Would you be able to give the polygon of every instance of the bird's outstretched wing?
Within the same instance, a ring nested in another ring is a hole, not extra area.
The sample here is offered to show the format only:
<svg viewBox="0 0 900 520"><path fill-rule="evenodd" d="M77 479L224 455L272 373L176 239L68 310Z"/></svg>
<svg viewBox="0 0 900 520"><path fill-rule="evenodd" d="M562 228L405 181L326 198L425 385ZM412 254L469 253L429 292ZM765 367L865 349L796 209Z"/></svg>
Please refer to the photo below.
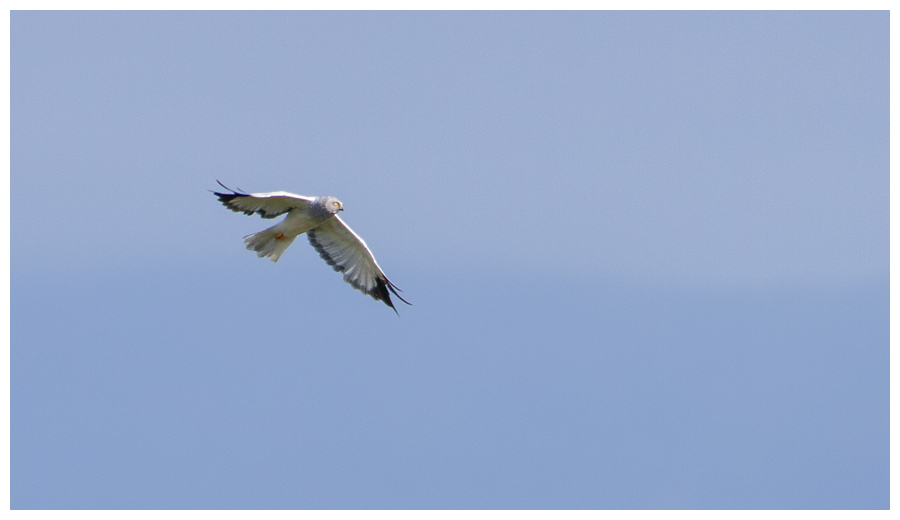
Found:
<svg viewBox="0 0 900 520"><path fill-rule="evenodd" d="M225 206L233 211L251 215L258 213L262 218L271 219L295 209L304 209L315 198L284 192L258 193L250 194L239 192L225 186L218 180L219 185L232 193L225 193L213 192Z"/></svg>
<svg viewBox="0 0 900 520"><path fill-rule="evenodd" d="M390 297L391 293L408 305L412 305L397 293L399 289L385 276L365 242L344 223L336 214L317 227L307 232L309 241L320 255L335 271L343 273L344 280L356 289L384 303L396 311Z"/></svg>

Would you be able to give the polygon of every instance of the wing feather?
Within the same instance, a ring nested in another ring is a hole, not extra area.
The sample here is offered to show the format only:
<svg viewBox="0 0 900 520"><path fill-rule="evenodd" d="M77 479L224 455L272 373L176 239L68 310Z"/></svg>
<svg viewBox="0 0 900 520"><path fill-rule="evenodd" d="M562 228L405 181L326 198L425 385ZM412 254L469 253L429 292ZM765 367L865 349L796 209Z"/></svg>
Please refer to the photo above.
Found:
<svg viewBox="0 0 900 520"><path fill-rule="evenodd" d="M225 193L213 192L228 209L248 215L259 214L262 218L271 219L295 209L304 209L314 198L281 191L276 192L248 194L228 188L219 181L220 185L232 193Z"/></svg>
<svg viewBox="0 0 900 520"><path fill-rule="evenodd" d="M391 293L405 303L411 305L396 292L400 290L387 278L364 241L336 215L317 227L307 232L308 239L319 254L335 271L343 273L344 280L353 287L396 310L391 300Z"/></svg>

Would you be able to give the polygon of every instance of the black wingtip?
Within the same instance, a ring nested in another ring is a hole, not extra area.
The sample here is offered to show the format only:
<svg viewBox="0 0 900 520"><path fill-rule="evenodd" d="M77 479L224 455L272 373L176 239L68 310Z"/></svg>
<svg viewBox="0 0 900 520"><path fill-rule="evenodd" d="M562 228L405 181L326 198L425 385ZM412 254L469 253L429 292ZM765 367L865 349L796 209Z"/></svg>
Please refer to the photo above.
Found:
<svg viewBox="0 0 900 520"><path fill-rule="evenodd" d="M386 278L383 281L379 279L379 291L381 298L397 315L399 318L399 313L397 309L394 305L390 295L391 293L404 303L410 306L413 305L400 296L397 291L401 290Z"/></svg>
<svg viewBox="0 0 900 520"><path fill-rule="evenodd" d="M402 290L385 277L383 283L385 287L399 299L404 303L412 307L412 304L404 299L403 297L398 294L398 291L403 292ZM384 291L384 295L389 298L389 295L387 291Z"/></svg>
<svg viewBox="0 0 900 520"><path fill-rule="evenodd" d="M269 219L277 217L280 213L269 215L263 209L251 210L244 209L231 205L231 201L240 197L248 197L252 195L244 192L239 188L237 190L229 188L218 180L215 181L226 190L230 191L232 193L222 193L210 190L226 208L232 211L250 216L258 213L262 218Z"/></svg>
<svg viewBox="0 0 900 520"><path fill-rule="evenodd" d="M237 191L226 186L220 181L217 178L216 182L223 188L231 192L230 194L220 193L210 190L209 191L219 196L233 197L238 196L247 196L248 194L241 191L239 187Z"/></svg>
<svg viewBox="0 0 900 520"><path fill-rule="evenodd" d="M385 290L385 292L381 299L384 303L392 309L399 318L399 313L397 309L394 305L389 295Z"/></svg>
<svg viewBox="0 0 900 520"><path fill-rule="evenodd" d="M399 299L404 303L410 306L414 305L404 299L403 297L399 295L397 291L401 289L395 287L390 281L387 281L387 287L390 291L392 293Z"/></svg>
<svg viewBox="0 0 900 520"><path fill-rule="evenodd" d="M380 277L376 279L377 282L375 287L365 292L376 300L382 301L389 307L399 316L399 313L391 298L391 292L404 303L411 306L411 304L403 298L396 292L395 287L388 279Z"/></svg>

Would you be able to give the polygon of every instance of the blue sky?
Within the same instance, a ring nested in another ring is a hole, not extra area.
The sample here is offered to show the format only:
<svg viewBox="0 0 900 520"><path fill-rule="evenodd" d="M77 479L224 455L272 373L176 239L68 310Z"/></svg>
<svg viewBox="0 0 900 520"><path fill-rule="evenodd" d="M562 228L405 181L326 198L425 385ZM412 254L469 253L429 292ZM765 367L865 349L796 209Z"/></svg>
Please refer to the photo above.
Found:
<svg viewBox="0 0 900 520"><path fill-rule="evenodd" d="M889 14L885 12L12 12L11 17L11 506L15 509L249 508L876 509L889 508ZM249 190L338 196L345 205L344 219L371 247L383 268L414 305L394 312L353 290L300 237L275 266L242 249L241 237L271 224L222 209L210 192L217 180Z"/></svg>

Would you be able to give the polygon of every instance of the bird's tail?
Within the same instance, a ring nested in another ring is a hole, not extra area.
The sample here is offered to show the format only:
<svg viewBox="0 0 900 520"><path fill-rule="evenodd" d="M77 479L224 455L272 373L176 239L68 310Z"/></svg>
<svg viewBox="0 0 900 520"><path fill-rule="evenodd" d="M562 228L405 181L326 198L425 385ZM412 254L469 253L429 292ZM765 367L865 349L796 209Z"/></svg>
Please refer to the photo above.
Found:
<svg viewBox="0 0 900 520"><path fill-rule="evenodd" d="M268 257L274 264L294 240L297 236L287 237L275 226L264 230L244 237L244 242L247 249L256 252L259 258Z"/></svg>

